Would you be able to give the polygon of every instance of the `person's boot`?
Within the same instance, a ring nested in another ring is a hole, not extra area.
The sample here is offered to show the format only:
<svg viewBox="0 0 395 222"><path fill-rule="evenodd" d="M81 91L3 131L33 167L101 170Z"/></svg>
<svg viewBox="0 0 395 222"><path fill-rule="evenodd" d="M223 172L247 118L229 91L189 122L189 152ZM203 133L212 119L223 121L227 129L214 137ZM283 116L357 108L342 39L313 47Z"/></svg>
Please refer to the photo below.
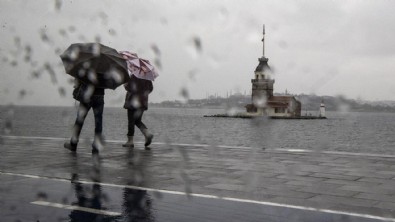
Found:
<svg viewBox="0 0 395 222"><path fill-rule="evenodd" d="M153 140L154 135L149 133L147 129L143 129L145 130L142 130L142 132L145 138L145 142L144 146L147 147L152 143L152 138Z"/></svg>
<svg viewBox="0 0 395 222"><path fill-rule="evenodd" d="M99 154L99 151L102 150L103 150L104 144L104 139L103 137L99 135L95 135L94 140L92 144L92 154Z"/></svg>
<svg viewBox="0 0 395 222"><path fill-rule="evenodd" d="M65 148L73 152L76 152L77 148L77 143L73 143L72 141L68 141L70 142L65 142L64 144L64 148Z"/></svg>
<svg viewBox="0 0 395 222"><path fill-rule="evenodd" d="M133 136L129 136L126 138L128 138L127 142L121 146L126 147L133 148L134 146L133 140Z"/></svg>

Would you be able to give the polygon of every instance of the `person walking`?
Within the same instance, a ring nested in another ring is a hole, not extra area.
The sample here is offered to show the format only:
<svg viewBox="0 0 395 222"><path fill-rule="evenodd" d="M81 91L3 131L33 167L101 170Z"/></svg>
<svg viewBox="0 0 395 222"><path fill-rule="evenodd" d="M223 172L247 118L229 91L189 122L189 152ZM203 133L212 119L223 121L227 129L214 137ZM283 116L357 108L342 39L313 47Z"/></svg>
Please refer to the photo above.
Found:
<svg viewBox="0 0 395 222"><path fill-rule="evenodd" d="M64 148L65 148L73 152L76 152L80 134L86 117L91 107L93 110L95 122L94 136L94 140L92 144L92 154L97 154L102 147L103 141L102 130L104 103L104 88L97 88L92 85L88 85L76 79L75 80L75 88L73 92L73 98L80 102L77 115L73 129L72 135L70 141L64 143Z"/></svg>
<svg viewBox="0 0 395 222"><path fill-rule="evenodd" d="M124 108L127 109L128 123L127 142L121 146L126 147L133 148L134 146L133 138L135 133L135 126L137 126L145 137L145 147L148 147L151 143L154 135L149 133L147 127L142 121L143 114L148 108L148 96L153 90L153 86L152 81L144 79L138 78L134 75L131 75L129 82L125 83L124 86L125 90L127 91L125 99Z"/></svg>

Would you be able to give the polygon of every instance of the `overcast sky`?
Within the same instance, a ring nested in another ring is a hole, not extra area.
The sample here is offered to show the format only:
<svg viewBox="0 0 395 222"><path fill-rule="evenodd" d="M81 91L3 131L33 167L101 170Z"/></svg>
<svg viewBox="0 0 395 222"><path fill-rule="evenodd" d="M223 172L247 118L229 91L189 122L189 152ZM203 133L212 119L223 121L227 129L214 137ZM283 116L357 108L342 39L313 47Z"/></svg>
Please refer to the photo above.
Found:
<svg viewBox="0 0 395 222"><path fill-rule="evenodd" d="M266 25L265 55L274 71L274 91L280 93L287 91L294 94L341 95L354 99L373 100L395 100L395 12L395 1L385 0L295 0L289 1L243 0L156 0L114 0L54 1L0 0L0 104L47 105L73 105L71 77L65 73L59 56L72 42L99 42L119 50L136 51L140 57L155 61L160 75L154 82L154 91L150 96L151 102L190 98L195 99L213 95L225 96L229 93L250 93L254 71L262 54L262 24ZM125 92L120 86L116 91L106 90L106 105L116 106L122 104Z"/></svg>

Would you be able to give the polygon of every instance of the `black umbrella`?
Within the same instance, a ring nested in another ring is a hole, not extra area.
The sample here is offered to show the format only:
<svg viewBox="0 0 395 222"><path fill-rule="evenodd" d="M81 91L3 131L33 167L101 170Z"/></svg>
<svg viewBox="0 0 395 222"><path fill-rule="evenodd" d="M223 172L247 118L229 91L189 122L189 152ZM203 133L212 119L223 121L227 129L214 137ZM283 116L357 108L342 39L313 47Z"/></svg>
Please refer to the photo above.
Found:
<svg viewBox="0 0 395 222"><path fill-rule="evenodd" d="M87 84L91 84L99 88L105 88L114 89L130 80L128 72L126 61L116 50L107 46L97 43L76 43L69 46L67 50L62 54L60 56L67 73Z"/></svg>

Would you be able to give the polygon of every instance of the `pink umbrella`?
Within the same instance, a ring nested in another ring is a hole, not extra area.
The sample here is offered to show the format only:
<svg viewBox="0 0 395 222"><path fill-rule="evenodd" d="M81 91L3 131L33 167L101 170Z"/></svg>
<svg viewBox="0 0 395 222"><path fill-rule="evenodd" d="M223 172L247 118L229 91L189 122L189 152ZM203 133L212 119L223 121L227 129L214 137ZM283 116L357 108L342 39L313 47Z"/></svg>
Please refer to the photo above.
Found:
<svg viewBox="0 0 395 222"><path fill-rule="evenodd" d="M155 69L156 68L152 65L151 65L149 61L145 59L139 58L137 54L127 51L120 51L119 54L121 54L124 59L126 59L128 70L130 76L133 75L137 77L138 78L153 81L159 76Z"/></svg>

